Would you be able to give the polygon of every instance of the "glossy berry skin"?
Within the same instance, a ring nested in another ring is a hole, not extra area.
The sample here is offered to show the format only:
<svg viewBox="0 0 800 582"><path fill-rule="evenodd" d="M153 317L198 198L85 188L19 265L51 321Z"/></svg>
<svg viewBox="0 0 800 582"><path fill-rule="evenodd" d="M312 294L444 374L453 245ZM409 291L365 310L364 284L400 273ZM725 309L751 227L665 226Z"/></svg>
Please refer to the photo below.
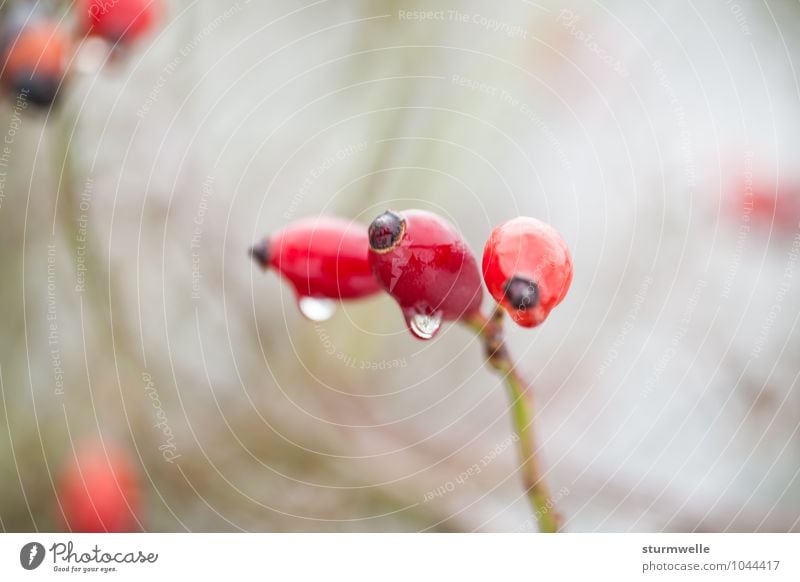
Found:
<svg viewBox="0 0 800 582"><path fill-rule="evenodd" d="M139 39L151 30L157 21L161 11L161 0L79 0L77 5L79 24L80 28L87 34L103 38L112 43L128 43Z"/></svg>
<svg viewBox="0 0 800 582"><path fill-rule="evenodd" d="M70 42L65 32L55 24L44 20L35 20L19 28L6 31L3 59L3 85L6 90L30 103L44 107L51 105L55 101L60 86L65 76L70 47Z"/></svg>
<svg viewBox="0 0 800 582"><path fill-rule="evenodd" d="M368 241L362 225L336 217L320 217L300 220L292 223L258 243L250 251L252 258L263 268L272 268L291 284L298 298L353 299L365 297L380 292L380 287L373 276L368 261Z"/></svg>
<svg viewBox="0 0 800 582"><path fill-rule="evenodd" d="M140 491L135 469L127 454L106 442L94 442L82 445L63 472L58 485L58 494L61 512L59 518L63 519L68 530L76 533L131 532L139 529L136 515L139 511Z"/></svg>
<svg viewBox="0 0 800 582"><path fill-rule="evenodd" d="M553 309L564 299L572 280L573 272L571 253L560 234L551 226L537 219L526 217L518 217L502 224L494 229L485 246L482 265L485 283L494 299L504 307L514 321L524 327L534 327L542 323Z"/></svg>
<svg viewBox="0 0 800 582"><path fill-rule="evenodd" d="M436 214L421 210L407 210L402 212L388 211L375 219L369 229L370 248L369 259L375 277L400 306L410 330L418 339L430 339L438 330L438 325L431 326L427 332L420 333L414 318L431 318L438 321L457 320L479 313L483 293L480 274L475 258L458 231L448 222Z"/></svg>

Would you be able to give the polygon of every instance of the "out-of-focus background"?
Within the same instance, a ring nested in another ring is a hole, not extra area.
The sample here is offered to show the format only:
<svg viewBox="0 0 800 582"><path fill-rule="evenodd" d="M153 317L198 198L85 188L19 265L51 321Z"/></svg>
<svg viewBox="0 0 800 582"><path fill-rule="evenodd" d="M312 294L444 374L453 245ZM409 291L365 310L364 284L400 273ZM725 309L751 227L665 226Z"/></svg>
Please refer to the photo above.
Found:
<svg viewBox="0 0 800 582"><path fill-rule="evenodd" d="M300 217L334 214L366 223L388 207L434 209L456 224L477 253L494 225L519 214L539 217L560 229L574 253L575 279L567 299L539 329L509 329L509 345L534 388L539 442L567 531L800 531L800 332L800 85L800 4L790 0L643 1L277 1L171 1L157 31L103 67L78 66L53 110L20 112L10 100L0 108L0 130L9 153L0 189L0 527L7 532L58 529L57 477L80 441L103 439L128 450L140 474L144 499L139 528L148 531L533 531L537 527L523 496L503 385L485 366L479 342L460 326L449 326L431 343L411 338L395 304L386 296L343 305L331 320L316 324L303 319L288 288L274 273L260 273L245 254L252 241ZM494 450L491 462L467 479L458 477Z"/></svg>

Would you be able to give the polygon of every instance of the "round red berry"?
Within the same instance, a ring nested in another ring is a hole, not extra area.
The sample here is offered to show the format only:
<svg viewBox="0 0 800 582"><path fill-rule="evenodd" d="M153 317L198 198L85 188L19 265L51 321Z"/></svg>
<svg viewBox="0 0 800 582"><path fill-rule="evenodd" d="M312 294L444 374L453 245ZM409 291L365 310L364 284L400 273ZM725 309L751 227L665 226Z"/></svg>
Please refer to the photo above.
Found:
<svg viewBox="0 0 800 582"><path fill-rule="evenodd" d="M135 469L127 454L106 442L87 443L78 449L75 457L64 470L58 486L58 494L60 509L59 515L64 517L66 527L71 531L80 533L130 532L138 529L137 515L139 511L140 493Z"/></svg>
<svg viewBox="0 0 800 582"><path fill-rule="evenodd" d="M88 34L101 37L113 43L125 43L133 41L145 35L156 23L161 10L161 0L80 0L78 7L79 26Z"/></svg>
<svg viewBox="0 0 800 582"><path fill-rule="evenodd" d="M355 299L368 296L380 291L380 287L372 274L368 260L368 241L362 225L336 217L321 217L300 220L265 238L250 249L251 256L263 268L273 268L287 281L291 284L299 300L306 298L331 299Z"/></svg>
<svg viewBox="0 0 800 582"><path fill-rule="evenodd" d="M570 251L560 234L551 226L537 219L526 217L517 217L495 228L485 246L482 265L485 283L494 299L503 306L515 322L524 327L533 327L542 323L553 309L564 299L572 280L573 269Z"/></svg>
<svg viewBox="0 0 800 582"><path fill-rule="evenodd" d="M448 222L436 214L421 210L407 210L402 212L388 211L377 217L368 229L370 248L369 259L375 276L382 286L399 303L409 329L419 339L429 339L436 334L443 320L457 320L474 314L479 311L483 294L480 275L475 258L458 231Z"/></svg>

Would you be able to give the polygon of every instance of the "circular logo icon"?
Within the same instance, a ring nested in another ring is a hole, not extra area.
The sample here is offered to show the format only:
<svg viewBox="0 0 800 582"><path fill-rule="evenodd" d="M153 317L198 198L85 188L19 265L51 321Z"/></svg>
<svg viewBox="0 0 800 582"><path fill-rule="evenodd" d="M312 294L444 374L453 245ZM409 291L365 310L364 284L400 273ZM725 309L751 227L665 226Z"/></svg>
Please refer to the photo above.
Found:
<svg viewBox="0 0 800 582"><path fill-rule="evenodd" d="M33 570L40 566L45 557L45 549L42 544L35 542L30 542L23 546L20 552L20 562L23 568L27 570Z"/></svg>

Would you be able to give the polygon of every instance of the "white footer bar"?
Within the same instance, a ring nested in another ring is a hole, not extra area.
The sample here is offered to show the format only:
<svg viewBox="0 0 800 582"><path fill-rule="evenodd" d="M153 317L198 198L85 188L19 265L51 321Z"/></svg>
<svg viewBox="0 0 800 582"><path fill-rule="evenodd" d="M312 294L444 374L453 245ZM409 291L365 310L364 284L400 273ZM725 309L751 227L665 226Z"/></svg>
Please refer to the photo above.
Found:
<svg viewBox="0 0 800 582"><path fill-rule="evenodd" d="M137 534L115 535L65 534L4 534L0 536L0 580L157 580L191 576L206 580L224 576L231 580L314 580L358 582L452 580L540 580L550 582L565 580L653 580L800 581L800 534L366 534Z"/></svg>

